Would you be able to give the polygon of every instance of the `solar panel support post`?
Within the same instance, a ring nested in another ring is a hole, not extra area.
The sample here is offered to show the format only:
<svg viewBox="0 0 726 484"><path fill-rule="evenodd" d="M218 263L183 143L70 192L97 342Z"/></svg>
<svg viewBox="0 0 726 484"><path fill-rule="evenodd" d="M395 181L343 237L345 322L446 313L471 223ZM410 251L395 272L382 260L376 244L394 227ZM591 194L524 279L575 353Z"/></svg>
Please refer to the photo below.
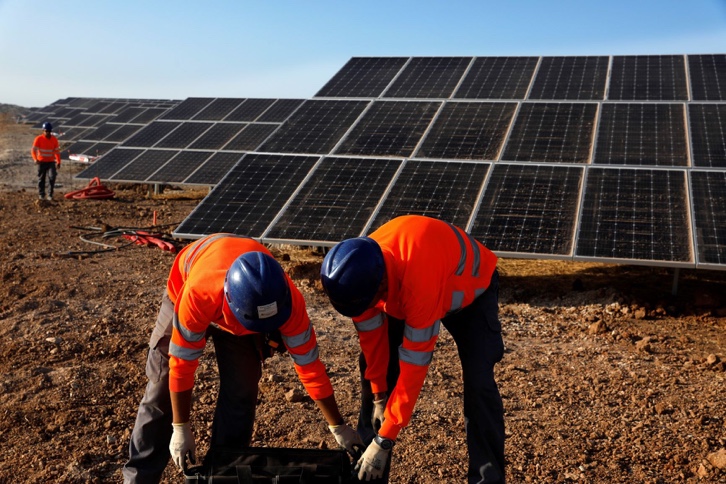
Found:
<svg viewBox="0 0 726 484"><path fill-rule="evenodd" d="M673 279L671 295L675 296L677 295L678 287L678 281L679 277L680 269L679 267L676 267L674 271L674 275Z"/></svg>

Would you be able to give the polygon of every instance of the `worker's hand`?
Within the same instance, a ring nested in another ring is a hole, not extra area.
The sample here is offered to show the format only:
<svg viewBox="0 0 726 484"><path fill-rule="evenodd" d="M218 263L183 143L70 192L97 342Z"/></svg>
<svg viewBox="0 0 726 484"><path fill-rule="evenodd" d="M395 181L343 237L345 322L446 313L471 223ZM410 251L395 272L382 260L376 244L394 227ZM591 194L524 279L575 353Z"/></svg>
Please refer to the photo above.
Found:
<svg viewBox="0 0 726 484"><path fill-rule="evenodd" d="M377 479L382 477L390 454L390 450L384 450L374 441L372 441L356 465L358 472L357 476L359 481L369 481L372 479Z"/></svg>
<svg viewBox="0 0 726 484"><path fill-rule="evenodd" d="M349 453L354 456L359 456L363 450L365 446L359 434L349 426L346 424L341 424L339 425L329 425L329 429L335 438L336 442Z"/></svg>
<svg viewBox="0 0 726 484"><path fill-rule="evenodd" d="M57 167L59 170L61 166L61 162L57 162L56 165L57 163Z"/></svg>
<svg viewBox="0 0 726 484"><path fill-rule="evenodd" d="M189 453L190 461L196 465L195 450L195 440L188 421L185 423L173 423L173 432L169 446L172 459L179 469L184 470L186 457Z"/></svg>
<svg viewBox="0 0 726 484"><path fill-rule="evenodd" d="M372 425L375 432L378 433L385 419L384 414L388 398L386 396L379 400L373 400L374 407L372 415Z"/></svg>

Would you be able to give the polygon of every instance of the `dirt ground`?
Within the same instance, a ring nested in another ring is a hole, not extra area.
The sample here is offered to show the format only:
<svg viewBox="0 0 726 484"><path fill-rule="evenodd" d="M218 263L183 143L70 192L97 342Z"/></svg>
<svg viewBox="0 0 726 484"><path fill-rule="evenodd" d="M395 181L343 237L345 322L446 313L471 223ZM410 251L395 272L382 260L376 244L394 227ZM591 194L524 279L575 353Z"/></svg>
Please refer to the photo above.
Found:
<svg viewBox="0 0 726 484"><path fill-rule="evenodd" d="M726 483L726 271L680 270L677 296L672 296L673 270L643 267L511 259L501 261L500 313L507 352L496 373L505 405L507 477L509 483ZM147 343L174 253L139 245L114 235L113 228L149 228L155 215L160 230L171 231L201 200L203 193L168 186L162 194L149 196L145 187L106 185L117 193L113 200L67 200L61 195L87 185L71 178L82 166L68 162L61 169L55 202L36 201L34 170L28 153L36 131L6 119L0 126L0 266L0 482L119 483L136 410L145 385L144 366ZM411 425L401 433L395 452L391 483L465 483L466 458L460 365L452 338L443 330ZM357 411L357 339L351 323L336 313L322 295L317 277L322 255L310 248L272 247L305 296L337 399L348 422L354 424ZM268 359L263 375L253 446L317 448L336 445L312 400L289 397L303 391L287 356ZM198 373L193 416L199 454L207 450L217 386L213 352L208 347ZM185 482L170 463L163 482ZM189 241L174 241L180 247Z"/></svg>

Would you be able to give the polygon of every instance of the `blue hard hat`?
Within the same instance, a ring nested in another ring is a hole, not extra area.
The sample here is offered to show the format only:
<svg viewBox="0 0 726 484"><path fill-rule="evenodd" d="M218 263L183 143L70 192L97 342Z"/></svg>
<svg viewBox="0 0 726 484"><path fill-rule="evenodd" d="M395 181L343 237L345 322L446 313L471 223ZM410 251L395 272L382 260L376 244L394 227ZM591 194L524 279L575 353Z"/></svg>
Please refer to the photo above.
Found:
<svg viewBox="0 0 726 484"><path fill-rule="evenodd" d="M243 254L236 259L228 270L224 281L224 294L230 308L237 319L246 329L256 332L268 332L276 330L288 320L291 314L292 307L291 294L287 278L280 264L272 257L264 253L255 251Z"/></svg>
<svg viewBox="0 0 726 484"><path fill-rule="evenodd" d="M359 237L342 241L332 248L324 258L321 268L321 278L323 287L333 306L338 312L345 316L352 317L359 316L372 304L381 284L385 269L385 265L381 249L376 241L368 237Z"/></svg>
<svg viewBox="0 0 726 484"><path fill-rule="evenodd" d="M51 123L49 122L44 122L42 126L42 129L45 131L52 131L53 127Z"/></svg>

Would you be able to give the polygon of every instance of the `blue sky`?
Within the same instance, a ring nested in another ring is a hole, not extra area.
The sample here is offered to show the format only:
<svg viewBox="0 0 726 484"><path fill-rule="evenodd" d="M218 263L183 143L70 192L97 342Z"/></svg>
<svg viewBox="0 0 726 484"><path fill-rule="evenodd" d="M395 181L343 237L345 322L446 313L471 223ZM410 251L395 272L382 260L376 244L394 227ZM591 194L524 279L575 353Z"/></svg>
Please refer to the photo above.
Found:
<svg viewBox="0 0 726 484"><path fill-rule="evenodd" d="M601 55L726 53L726 0L549 0L384 0L274 0L184 1L140 0L110 1L102 0L39 2L24 0L0 0L0 102L38 108L65 97L94 97L184 99L188 97L245 97L310 98L353 56L490 56L513 55Z"/></svg>

